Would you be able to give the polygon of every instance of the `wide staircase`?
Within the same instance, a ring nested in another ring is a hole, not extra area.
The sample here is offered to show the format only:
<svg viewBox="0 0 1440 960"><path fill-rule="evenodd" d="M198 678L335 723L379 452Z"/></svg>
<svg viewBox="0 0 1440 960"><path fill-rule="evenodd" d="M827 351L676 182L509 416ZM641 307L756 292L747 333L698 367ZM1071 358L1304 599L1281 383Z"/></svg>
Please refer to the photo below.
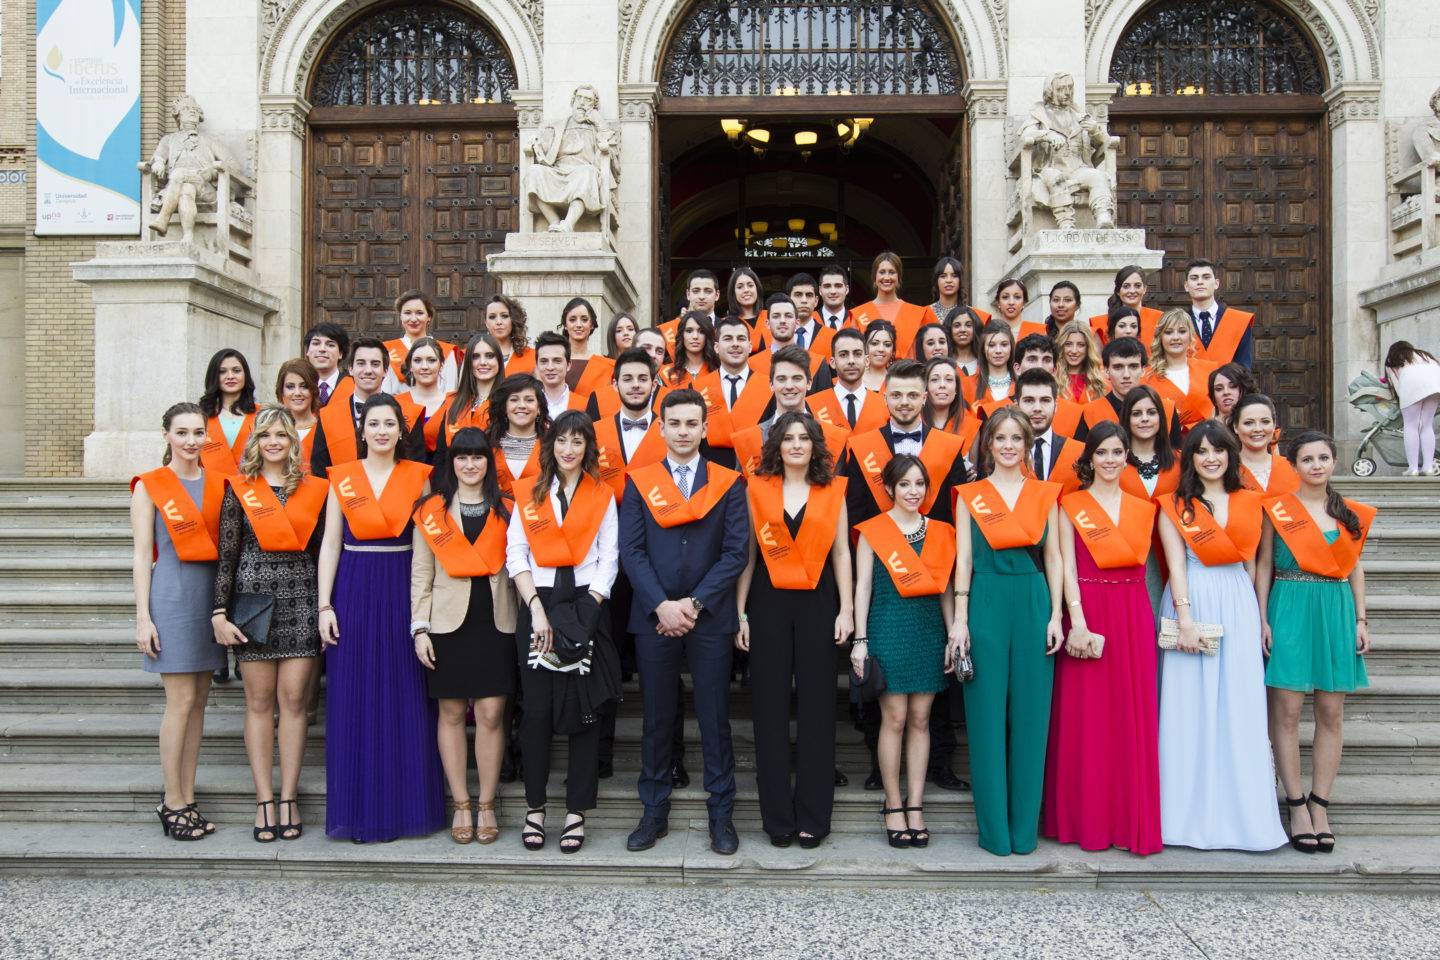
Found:
<svg viewBox="0 0 1440 960"><path fill-rule="evenodd" d="M156 741L163 697L158 677L141 672L134 640L126 489L122 483L0 480L0 869L13 874L174 875L197 871L269 876L560 878L685 882L729 881L1013 885L1078 888L1103 886L1401 890L1440 890L1440 495L1440 483L1420 479L1344 480L1344 493L1381 507L1365 556L1374 651L1367 657L1372 685L1349 700L1343 770L1332 794L1332 821L1341 840L1334 856L1170 850L1148 858L1045 843L1030 857L995 858L976 847L971 796L930 788L925 801L934 839L927 850L895 851L885 845L878 814L880 795L860 789L869 765L859 735L848 721L839 726L839 762L851 784L836 791L835 834L817 850L773 849L759 828L748 688L734 687L731 712L741 781L736 817L743 841L738 857L720 858L709 852L696 727L687 723L688 754L695 785L674 795L671 836L645 854L626 854L623 839L640 813L635 791L640 731L639 691L630 685L617 729L616 776L603 782L583 853L561 857L554 841L563 813L563 744L557 743L551 785L552 840L543 853L524 852L517 838L524 802L518 783L501 788L502 840L493 846L454 846L445 834L365 847L324 838L323 706L311 733L300 797L309 829L299 842L253 843L254 792L242 742L243 687L238 683L213 688L198 776L198 800L222 829L201 843L178 843L162 838L154 812L160 788ZM962 728L957 767L966 774ZM1311 732L1302 728L1307 771ZM843 677L836 688L845 717Z"/></svg>

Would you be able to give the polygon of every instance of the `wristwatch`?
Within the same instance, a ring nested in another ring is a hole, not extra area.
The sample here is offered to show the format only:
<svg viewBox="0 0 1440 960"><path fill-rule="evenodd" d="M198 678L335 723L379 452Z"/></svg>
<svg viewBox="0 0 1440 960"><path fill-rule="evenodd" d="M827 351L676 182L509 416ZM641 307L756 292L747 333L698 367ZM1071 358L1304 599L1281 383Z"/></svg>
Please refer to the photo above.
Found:
<svg viewBox="0 0 1440 960"><path fill-rule="evenodd" d="M705 607L703 603L697 598L692 596L688 598L696 610L697 614L704 611Z"/></svg>

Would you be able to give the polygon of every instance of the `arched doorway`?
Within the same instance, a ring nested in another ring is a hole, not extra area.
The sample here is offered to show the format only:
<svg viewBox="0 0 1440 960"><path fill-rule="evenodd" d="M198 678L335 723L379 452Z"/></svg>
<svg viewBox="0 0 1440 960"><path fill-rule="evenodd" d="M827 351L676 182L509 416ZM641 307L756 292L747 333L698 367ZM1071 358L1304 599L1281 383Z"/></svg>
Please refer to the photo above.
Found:
<svg viewBox="0 0 1440 960"><path fill-rule="evenodd" d="M462 342L483 324L483 302L499 288L486 270L486 255L502 248L505 234L516 229L519 151L517 123L509 92L517 86L514 64L504 44L488 24L469 13L441 2L382 6L367 11L340 29L316 65L308 95L314 107L309 117L305 214L307 325L328 319L353 333L394 335L393 299L406 289L421 288L435 299L437 336Z"/></svg>
<svg viewBox="0 0 1440 960"><path fill-rule="evenodd" d="M799 269L814 272L832 259L852 268L852 301L868 297L868 262L882 249L895 249L907 260L905 297L928 302L929 268L938 255L961 253L965 238L964 115L962 62L948 21L925 0L700 0L676 20L660 68L660 316L673 315L687 271L701 265L723 271L744 261L757 268L770 291Z"/></svg>
<svg viewBox="0 0 1440 960"><path fill-rule="evenodd" d="M1280 8L1262 0L1162 0L1143 9L1127 26L1114 52L1108 75L1120 88L1110 111L1112 133L1122 138L1117 219L1126 226L1143 227L1167 255L1158 304L1185 305L1184 266L1192 258L1212 259L1224 269L1220 299L1256 314L1255 369L1262 389L1277 400L1286 427L1324 426L1328 419L1330 341L1328 139L1321 93L1326 85L1324 63L1304 28Z"/></svg>

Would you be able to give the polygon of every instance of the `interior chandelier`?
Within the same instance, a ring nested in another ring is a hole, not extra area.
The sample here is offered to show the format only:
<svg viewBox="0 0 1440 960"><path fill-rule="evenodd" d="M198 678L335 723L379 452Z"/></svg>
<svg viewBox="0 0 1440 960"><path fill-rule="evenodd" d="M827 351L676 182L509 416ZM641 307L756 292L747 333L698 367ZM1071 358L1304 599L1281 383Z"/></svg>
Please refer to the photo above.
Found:
<svg viewBox="0 0 1440 960"><path fill-rule="evenodd" d="M726 118L719 120L722 130L733 147L740 149L749 148L756 156L763 156L772 151L782 153L797 153L807 158L816 150L836 147L846 151L851 149L873 122L872 117L848 117L827 121L794 121L752 122L738 118Z"/></svg>

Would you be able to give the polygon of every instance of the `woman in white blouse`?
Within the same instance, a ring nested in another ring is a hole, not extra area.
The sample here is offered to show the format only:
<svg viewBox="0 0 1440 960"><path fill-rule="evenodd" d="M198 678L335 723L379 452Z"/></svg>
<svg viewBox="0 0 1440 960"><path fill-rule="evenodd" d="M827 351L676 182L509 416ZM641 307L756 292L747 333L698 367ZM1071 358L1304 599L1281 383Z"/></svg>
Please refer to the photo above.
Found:
<svg viewBox="0 0 1440 960"><path fill-rule="evenodd" d="M601 706L619 696L619 663L602 611L618 572L618 514L611 487L599 479L597 443L590 419L581 411L563 412L541 439L539 469L533 484L516 483L517 502L508 527L506 565L520 598L516 629L524 708L520 737L528 811L521 839L526 849L539 850L545 846L545 804L552 736L568 735L567 817L559 842L561 853L577 853L584 843L585 812L595 807L598 788L599 715Z"/></svg>

